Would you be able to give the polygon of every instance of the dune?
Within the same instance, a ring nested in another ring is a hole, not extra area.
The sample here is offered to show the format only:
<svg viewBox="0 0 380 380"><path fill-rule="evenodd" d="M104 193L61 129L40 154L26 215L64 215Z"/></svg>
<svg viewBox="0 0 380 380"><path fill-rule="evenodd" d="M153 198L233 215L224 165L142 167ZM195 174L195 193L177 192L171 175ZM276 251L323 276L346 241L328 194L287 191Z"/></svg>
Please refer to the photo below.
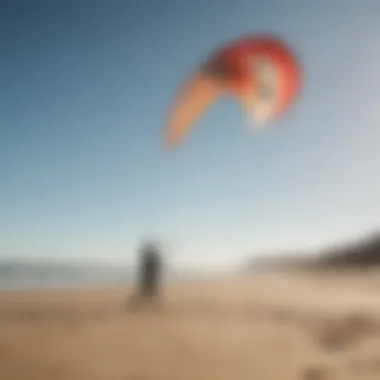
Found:
<svg viewBox="0 0 380 380"><path fill-rule="evenodd" d="M380 274L376 272L309 272L305 270L296 272L258 274L254 276L210 283L173 285L166 287L161 308L148 308L132 312L126 308L126 298L130 289L113 288L103 289L79 289L75 291L15 292L0 292L0 379L13 380L59 380L183 380L187 379L248 380L323 380L380 379Z"/></svg>

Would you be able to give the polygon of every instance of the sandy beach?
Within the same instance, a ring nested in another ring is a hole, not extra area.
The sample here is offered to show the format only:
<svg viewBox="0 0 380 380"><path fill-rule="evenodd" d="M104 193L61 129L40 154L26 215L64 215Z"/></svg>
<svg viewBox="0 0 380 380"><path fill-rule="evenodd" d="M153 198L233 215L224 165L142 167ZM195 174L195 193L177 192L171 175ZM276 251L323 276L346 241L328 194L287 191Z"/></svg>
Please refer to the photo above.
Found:
<svg viewBox="0 0 380 380"><path fill-rule="evenodd" d="M0 293L0 379L9 380L59 380L188 380L232 379L287 380L353 379L374 380L380 378L380 274L375 273L302 273L263 274L215 283L176 285L166 288L163 309L130 312L125 308L126 289L102 289L46 292Z"/></svg>

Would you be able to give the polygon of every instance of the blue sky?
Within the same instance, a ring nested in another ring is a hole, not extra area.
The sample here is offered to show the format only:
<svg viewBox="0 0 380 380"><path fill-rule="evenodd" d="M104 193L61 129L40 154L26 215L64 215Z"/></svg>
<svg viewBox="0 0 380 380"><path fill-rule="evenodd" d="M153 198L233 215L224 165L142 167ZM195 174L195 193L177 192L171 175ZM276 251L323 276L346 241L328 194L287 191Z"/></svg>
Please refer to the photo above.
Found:
<svg viewBox="0 0 380 380"><path fill-rule="evenodd" d="M380 113L379 34L380 2L367 0L352 2L342 0L234 1L207 0L73 1L9 1L0 6L1 81L0 94L0 257L16 257L119 261L132 256L139 239L148 236L163 238L172 244L177 256L187 260L225 260L246 254L274 249L307 248L358 236L380 226ZM179 151L168 153L161 149L161 136L168 107L181 82L217 45L251 32L274 32L294 45L302 60L305 76L305 84L300 101L277 126L260 135L250 134L240 107L231 99L224 99L211 108Z"/></svg>

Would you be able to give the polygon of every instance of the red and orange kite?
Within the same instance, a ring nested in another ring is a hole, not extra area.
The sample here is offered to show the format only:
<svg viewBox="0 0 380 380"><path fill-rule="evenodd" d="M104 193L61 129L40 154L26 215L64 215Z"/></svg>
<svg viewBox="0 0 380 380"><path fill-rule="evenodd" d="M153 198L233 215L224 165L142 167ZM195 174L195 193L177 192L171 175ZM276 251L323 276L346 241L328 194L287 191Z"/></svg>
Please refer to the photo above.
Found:
<svg viewBox="0 0 380 380"><path fill-rule="evenodd" d="M301 79L301 70L298 60L292 50L282 41L276 37L264 35L253 35L241 38L223 47L212 54L193 74L184 84L175 98L165 130L164 140L167 147L172 147L178 145L211 104L224 94L230 94L234 96L253 121L255 126L266 126L285 113L293 103L295 98L299 91Z"/></svg>

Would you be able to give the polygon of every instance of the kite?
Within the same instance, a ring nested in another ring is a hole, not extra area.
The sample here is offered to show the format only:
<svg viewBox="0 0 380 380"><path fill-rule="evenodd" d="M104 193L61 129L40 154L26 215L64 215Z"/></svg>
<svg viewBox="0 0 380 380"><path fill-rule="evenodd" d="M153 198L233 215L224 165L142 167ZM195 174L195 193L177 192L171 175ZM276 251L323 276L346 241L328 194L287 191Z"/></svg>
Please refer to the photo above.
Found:
<svg viewBox="0 0 380 380"><path fill-rule="evenodd" d="M278 38L270 35L249 35L229 43L213 52L184 82L180 88L169 111L169 115L164 134L164 143L167 148L178 146L206 112L208 108L224 95L232 95L241 106L254 128L260 130L272 124L288 111L293 104L299 93L301 81L301 70L299 61L293 50L285 42Z"/></svg>

